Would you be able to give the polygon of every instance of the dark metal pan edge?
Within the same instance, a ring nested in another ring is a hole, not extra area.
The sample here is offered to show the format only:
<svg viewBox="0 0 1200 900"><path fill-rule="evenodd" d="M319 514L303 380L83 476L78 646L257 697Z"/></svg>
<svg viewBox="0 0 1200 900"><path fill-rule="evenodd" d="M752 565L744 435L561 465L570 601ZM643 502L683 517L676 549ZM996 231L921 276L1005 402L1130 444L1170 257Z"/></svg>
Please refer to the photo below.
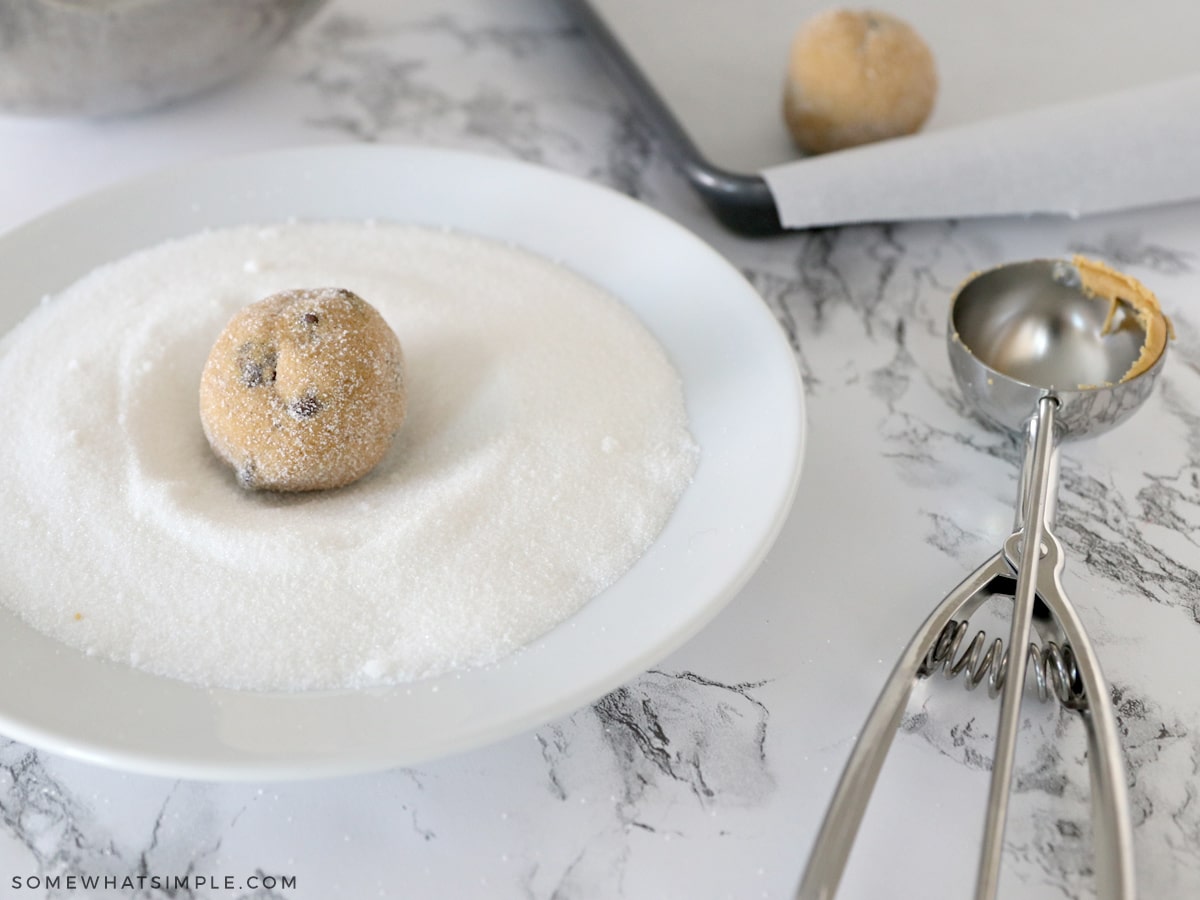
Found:
<svg viewBox="0 0 1200 900"><path fill-rule="evenodd" d="M601 17L587 0L558 0L595 44L620 87L636 104L639 111L658 133L683 174L721 224L733 232L748 236L764 236L782 233L783 229L775 201L763 176L733 173L715 166L704 157L660 96Z"/></svg>

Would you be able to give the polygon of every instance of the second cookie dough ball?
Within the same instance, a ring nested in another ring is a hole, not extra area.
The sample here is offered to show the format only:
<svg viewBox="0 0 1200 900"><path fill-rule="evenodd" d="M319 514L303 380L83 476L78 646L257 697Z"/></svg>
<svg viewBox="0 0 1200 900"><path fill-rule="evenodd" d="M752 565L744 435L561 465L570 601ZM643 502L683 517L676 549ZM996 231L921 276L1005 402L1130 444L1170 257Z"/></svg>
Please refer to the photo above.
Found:
<svg viewBox="0 0 1200 900"><path fill-rule="evenodd" d="M814 155L917 132L931 114L937 91L937 75L932 53L918 34L906 23L883 12L834 9L820 14L806 22L797 33L791 47L784 94L784 117L794 140L802 151Z"/></svg>
<svg viewBox="0 0 1200 900"><path fill-rule="evenodd" d="M215 453L235 470L244 487L283 491L309 491L340 487L365 475L383 458L406 414L406 395L403 357L399 340L375 308L348 289L326 288L282 291L249 306L235 315L215 342L200 378L200 412L205 433Z"/></svg>

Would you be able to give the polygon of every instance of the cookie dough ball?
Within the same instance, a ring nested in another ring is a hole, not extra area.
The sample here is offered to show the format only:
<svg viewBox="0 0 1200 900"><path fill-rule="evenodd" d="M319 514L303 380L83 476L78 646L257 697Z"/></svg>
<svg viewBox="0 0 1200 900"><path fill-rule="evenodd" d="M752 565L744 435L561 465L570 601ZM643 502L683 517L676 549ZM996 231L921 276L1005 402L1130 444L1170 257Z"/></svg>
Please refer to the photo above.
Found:
<svg viewBox="0 0 1200 900"><path fill-rule="evenodd" d="M369 472L384 456L405 416L406 398L403 355L396 335L373 307L351 291L334 288L283 291L248 306L235 315L218 338L204 367L200 388L200 412L205 433L216 455L233 467L243 487L281 491L307 491L335 488L352 482Z"/></svg>
<svg viewBox="0 0 1200 900"><path fill-rule="evenodd" d="M937 90L937 77L932 53L917 33L903 21L882 12L835 9L820 14L806 22L796 34L791 48L784 94L784 118L795 142L803 152L814 155L917 132L931 114Z"/></svg>

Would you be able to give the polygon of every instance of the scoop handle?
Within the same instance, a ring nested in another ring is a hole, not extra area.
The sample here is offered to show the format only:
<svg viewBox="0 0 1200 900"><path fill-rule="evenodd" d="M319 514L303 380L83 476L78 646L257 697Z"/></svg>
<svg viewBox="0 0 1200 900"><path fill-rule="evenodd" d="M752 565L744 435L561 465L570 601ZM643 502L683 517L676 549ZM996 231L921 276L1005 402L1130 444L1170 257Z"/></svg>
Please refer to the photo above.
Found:
<svg viewBox="0 0 1200 900"><path fill-rule="evenodd" d="M834 897L870 798L924 660L952 618L967 615L986 598L986 588L998 579L1011 575L1011 568L1002 551L997 553L954 588L926 619L903 651L858 736L831 800L795 896L795 900L830 900Z"/></svg>
<svg viewBox="0 0 1200 900"><path fill-rule="evenodd" d="M1087 728L1089 769L1092 793L1091 810L1093 825L1093 864L1097 897L1101 900L1136 900L1136 886L1133 843L1126 774L1109 685L1103 675L1098 658L1078 614L1062 589L1061 574L1064 567L1064 555L1058 540L1048 533L1046 540L1048 554L1040 571L1038 592L1048 607L1075 659L1087 704L1084 715Z"/></svg>
<svg viewBox="0 0 1200 900"><path fill-rule="evenodd" d="M1033 439L1032 455L1027 465L1026 493L1018 506L1024 511L1020 558L1008 646L1007 671L1002 692L998 729L975 895L976 900L994 900L998 886L1005 828L1009 803L1021 704L1029 656L1022 650L1029 646L1043 538L1045 532L1055 439L1055 417L1059 402L1047 395L1038 401L1037 410L1029 425Z"/></svg>

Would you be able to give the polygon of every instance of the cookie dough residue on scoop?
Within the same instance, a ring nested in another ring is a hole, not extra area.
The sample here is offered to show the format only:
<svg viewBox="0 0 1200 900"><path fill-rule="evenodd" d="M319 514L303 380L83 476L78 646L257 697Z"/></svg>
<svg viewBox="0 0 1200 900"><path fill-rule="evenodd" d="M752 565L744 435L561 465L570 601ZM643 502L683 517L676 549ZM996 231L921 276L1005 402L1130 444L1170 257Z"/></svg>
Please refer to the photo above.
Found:
<svg viewBox="0 0 1200 900"><path fill-rule="evenodd" d="M1102 331L1105 335L1111 332L1120 304L1126 304L1133 312L1145 334L1140 354L1119 381L1126 382L1148 370L1158 361L1165 349L1167 340L1174 337L1173 326L1163 312L1155 295L1139 281L1100 262L1076 254L1071 261L1079 274L1081 287L1085 294L1109 301L1110 307Z"/></svg>

